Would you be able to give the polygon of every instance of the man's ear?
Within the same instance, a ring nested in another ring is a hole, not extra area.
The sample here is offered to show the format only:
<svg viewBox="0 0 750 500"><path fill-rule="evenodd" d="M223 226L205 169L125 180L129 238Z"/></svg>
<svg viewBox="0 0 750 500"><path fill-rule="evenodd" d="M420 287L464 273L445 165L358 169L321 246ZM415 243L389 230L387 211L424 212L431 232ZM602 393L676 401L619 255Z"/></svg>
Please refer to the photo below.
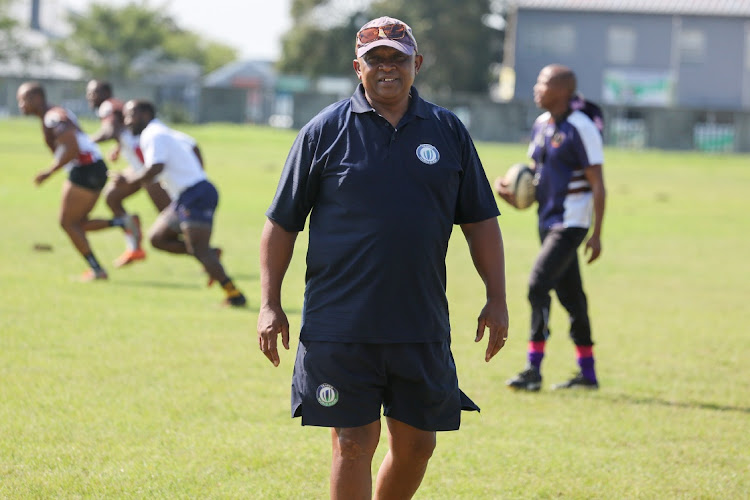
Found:
<svg viewBox="0 0 750 500"><path fill-rule="evenodd" d="M361 80L361 72L360 63L358 59L354 59L353 62L353 67L358 78L359 79Z"/></svg>

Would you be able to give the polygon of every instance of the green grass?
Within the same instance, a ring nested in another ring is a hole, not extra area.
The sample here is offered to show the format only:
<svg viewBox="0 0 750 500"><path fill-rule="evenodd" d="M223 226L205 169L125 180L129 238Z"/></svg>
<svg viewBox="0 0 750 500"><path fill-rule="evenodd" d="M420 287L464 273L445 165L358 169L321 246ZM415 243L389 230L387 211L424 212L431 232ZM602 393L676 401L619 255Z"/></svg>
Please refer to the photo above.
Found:
<svg viewBox="0 0 750 500"><path fill-rule="evenodd" d="M289 417L289 386L302 304L306 236L300 236L282 295L293 329L292 351L282 353L282 365L275 370L258 351L255 329L259 299L258 264L259 233L294 133L263 128L222 125L183 128L200 140L209 174L221 192L214 242L224 248L225 267L250 298L249 311L224 310L218 289L207 289L197 261L150 251L147 261L122 270L108 264L125 248L119 229L91 234L92 246L110 272L110 282L83 284L70 280L86 267L56 223L62 172L37 189L32 176L51 162L35 120L0 121L0 211L3 215L0 256L0 498L216 498L303 499L327 497L330 442L327 429L305 428ZM609 194L601 260L583 270L591 310L601 390L593 393L552 393L549 384L567 378L576 367L564 312L555 301L548 352L544 367L545 387L539 394L513 394L503 382L524 366L529 308L525 299L527 277L538 248L533 210L519 211L501 205L512 332L508 344L490 364L483 362L484 345L473 344L475 319L483 304L483 289L458 229L449 249L448 269L454 351L462 387L482 408L482 414L465 414L461 431L442 434L417 499L614 498L747 498L750 491L750 343L747 299L750 295L750 238L747 233L748 156L606 150L605 178ZM476 144L491 180L525 155L525 144ZM126 202L149 225L156 215L142 192ZM51 243L53 252L33 252L34 243ZM385 452L386 442L380 442L374 469ZM109 217L101 201L93 215Z"/></svg>

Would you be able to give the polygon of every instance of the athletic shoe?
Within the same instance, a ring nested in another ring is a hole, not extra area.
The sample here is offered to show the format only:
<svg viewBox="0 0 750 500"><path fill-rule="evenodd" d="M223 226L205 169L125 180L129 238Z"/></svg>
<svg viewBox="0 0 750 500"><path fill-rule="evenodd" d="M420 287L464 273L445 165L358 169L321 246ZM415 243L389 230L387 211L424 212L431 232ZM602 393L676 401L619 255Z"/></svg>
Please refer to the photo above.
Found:
<svg viewBox="0 0 750 500"><path fill-rule="evenodd" d="M218 248L214 248L214 250L217 260L221 260L222 253L223 253L222 249L217 247ZM211 287L215 281L216 280L209 275L209 279L207 283L207 287ZM208 273L207 270L206 271L204 267L204 272Z"/></svg>
<svg viewBox="0 0 750 500"><path fill-rule="evenodd" d="M230 297L228 297L224 300L223 304L227 306L236 307L244 307L247 305L247 301L245 297L242 293L238 293L240 294Z"/></svg>
<svg viewBox="0 0 750 500"><path fill-rule="evenodd" d="M144 250L140 248L133 250L127 250L119 257L114 261L114 265L119 268L137 261L141 260L145 260L146 254Z"/></svg>
<svg viewBox="0 0 750 500"><path fill-rule="evenodd" d="M571 379L565 382L553 385L552 388L554 390L569 389L586 389L593 390L598 389L598 382L589 380L590 379L585 378L581 372L580 372Z"/></svg>
<svg viewBox="0 0 750 500"><path fill-rule="evenodd" d="M532 391L533 392L541 390L542 381L542 377L539 370L533 367L529 367L507 381L506 384L509 388L516 390Z"/></svg>
<svg viewBox="0 0 750 500"><path fill-rule="evenodd" d="M90 282L98 280L107 280L108 278L106 271L102 270L96 272L92 269L88 269L79 277L79 281L84 282Z"/></svg>
<svg viewBox="0 0 750 500"><path fill-rule="evenodd" d="M134 214L125 216L125 224L124 228L127 234L131 235L133 238L137 249L141 249L142 237L142 233L140 220L138 215Z"/></svg>

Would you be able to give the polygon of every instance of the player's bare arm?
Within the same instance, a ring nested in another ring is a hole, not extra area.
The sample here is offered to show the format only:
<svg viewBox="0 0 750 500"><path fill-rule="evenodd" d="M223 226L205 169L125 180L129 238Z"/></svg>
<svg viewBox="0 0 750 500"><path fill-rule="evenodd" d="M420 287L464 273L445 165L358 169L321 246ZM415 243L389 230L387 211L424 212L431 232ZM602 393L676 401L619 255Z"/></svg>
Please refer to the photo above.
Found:
<svg viewBox="0 0 750 500"><path fill-rule="evenodd" d="M79 153L78 143L76 137L76 129L71 125L67 125L54 137L54 159L53 163L49 168L38 173L35 179L35 184L39 185L61 168L68 163L78 157Z"/></svg>
<svg viewBox="0 0 750 500"><path fill-rule="evenodd" d="M474 265L485 285L487 301L479 315L475 342L481 341L484 336L485 330L489 329L489 336L487 348L485 354L485 361L490 361L504 346L508 336L509 320L506 299L504 251L502 236L496 217L479 222L460 225L467 241Z"/></svg>
<svg viewBox="0 0 750 500"><path fill-rule="evenodd" d="M284 277L292 258L294 246L298 233L287 231L278 224L268 219L265 224L261 238L260 253L261 304L259 314L257 328L259 348L274 366L278 366L280 362L277 345L278 334L281 334L283 347L289 350L289 323L281 304L281 289Z"/></svg>
<svg viewBox="0 0 750 500"><path fill-rule="evenodd" d="M606 199L606 189L604 183L602 165L593 165L584 169L584 174L592 189L593 201L594 206L593 208L594 222L592 231L585 245L584 253L590 253L587 263L591 263L597 259L601 253L601 236Z"/></svg>
<svg viewBox="0 0 750 500"><path fill-rule="evenodd" d="M118 127L113 120L103 120L101 123L100 128L95 134L91 135L91 139L95 142L98 143L110 140L119 140L119 135L121 131L122 127Z"/></svg>
<svg viewBox="0 0 750 500"><path fill-rule="evenodd" d="M121 174L117 174L115 178L116 184L121 185L125 183L130 184L148 184L154 181L155 178L164 170L164 163L157 163L146 167L144 171L140 173L127 178Z"/></svg>

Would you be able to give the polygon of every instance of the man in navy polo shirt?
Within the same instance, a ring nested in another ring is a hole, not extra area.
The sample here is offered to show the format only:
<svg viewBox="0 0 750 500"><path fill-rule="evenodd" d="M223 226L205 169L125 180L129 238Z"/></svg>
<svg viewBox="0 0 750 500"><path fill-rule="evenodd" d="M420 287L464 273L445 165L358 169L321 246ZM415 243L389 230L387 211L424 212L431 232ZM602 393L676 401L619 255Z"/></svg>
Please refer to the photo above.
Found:
<svg viewBox="0 0 750 500"><path fill-rule="evenodd" d="M488 361L504 346L508 330L502 237L496 218L500 213L469 133L454 114L422 99L412 85L423 61L410 27L398 19L382 17L366 23L357 34L354 69L361 82L352 97L327 107L301 130L289 153L261 240L262 301L258 322L259 348L276 367L279 363L277 339L280 332L284 348L289 349L289 324L281 304L281 285L292 256L295 240L310 214L305 300L292 386L292 414L306 425L332 427L331 498L369 498L372 493L371 462L381 434L381 406L386 417L390 448L379 470L375 487L377 498L410 498L420 485L436 443L436 431L459 429L461 410L479 410L459 389L452 353L446 287L445 257L453 225L459 224L468 242L472 259L485 284L487 300L479 315L475 342L490 332L484 360Z"/></svg>
<svg viewBox="0 0 750 500"><path fill-rule="evenodd" d="M585 252L590 252L588 263L595 261L601 253L601 234L606 195L602 172L603 156L601 129L584 111L585 103L576 93L576 76L570 68L555 63L541 69L534 90L534 98L536 105L546 111L536 119L531 135L529 154L536 171L539 231L542 246L531 273L528 296L532 311L526 368L506 382L512 390L539 391L542 384L541 365L549 332L550 293L553 289L570 316L570 335L575 344L580 371L568 381L555 385L552 389L599 388L594 366L593 347L586 297L582 284L577 253L578 248L586 239ZM512 204L516 204L512 194L501 181L495 184L499 196ZM591 234L586 241L591 226Z"/></svg>

